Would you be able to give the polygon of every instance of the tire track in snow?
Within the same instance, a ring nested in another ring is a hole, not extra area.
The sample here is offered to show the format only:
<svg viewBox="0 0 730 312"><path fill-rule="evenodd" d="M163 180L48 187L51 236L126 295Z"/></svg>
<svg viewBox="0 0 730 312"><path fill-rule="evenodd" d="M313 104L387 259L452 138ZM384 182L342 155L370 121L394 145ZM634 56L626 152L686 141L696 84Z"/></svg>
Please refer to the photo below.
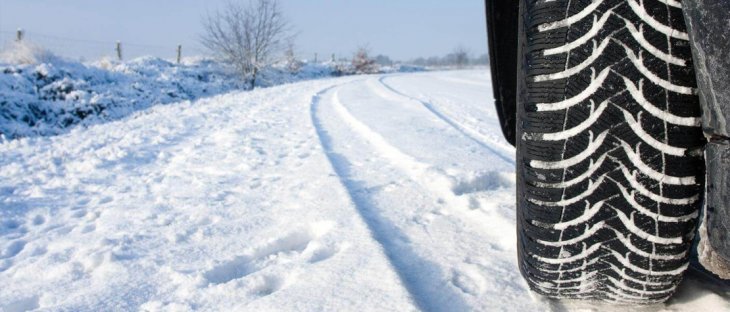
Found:
<svg viewBox="0 0 730 312"><path fill-rule="evenodd" d="M340 102L338 89L333 91L332 104L335 111L345 123L366 141L372 145L381 158L385 159L394 167L403 173L412 181L434 196L466 223L478 222L477 228L487 228L491 224L498 223L502 220L495 220L469 210L470 200L469 192L463 191L463 181L451 176L439 169L420 161L389 143L384 137L352 115L346 107ZM498 240L500 236L485 230L484 233Z"/></svg>
<svg viewBox="0 0 730 312"><path fill-rule="evenodd" d="M446 123L466 137L478 145L488 150L504 161L512 165L515 165L515 161L513 156L507 155L503 152L499 151L494 147L487 143L481 140L476 138L475 132L453 120L433 107L433 104L430 103L405 94L395 89L384 81L388 77L382 77L377 80L381 85L391 92L407 100L413 101L418 103L424 107L438 118ZM376 91L376 93L384 97L387 97Z"/></svg>
<svg viewBox="0 0 730 312"><path fill-rule="evenodd" d="M332 167L348 193L358 213L369 229L373 237L383 248L384 253L398 276L402 284L410 294L415 306L425 311L463 310L469 308L461 297L451 289L444 287L438 289L441 293L434 294L433 290L428 288L429 285L442 285L444 280L429 278L433 275L421 273L423 268L434 268L438 270L439 266L419 256L416 252L407 242L407 235L385 217L380 214L359 182L354 179L351 172L351 166L347 158L334 150L333 139L323 125L318 113L323 96L331 91L334 107L340 115L344 107L340 104L337 96L339 85L322 90L313 96L310 107L311 120L324 151ZM401 158L411 165L424 169L424 164L410 162L410 156L403 154L392 146L380 144L379 147L389 146L393 149L386 153L393 157ZM347 126L351 127L354 117L350 119L345 115ZM443 301L444 297L451 301ZM435 177L443 180L444 177Z"/></svg>
<svg viewBox="0 0 730 312"><path fill-rule="evenodd" d="M380 155L402 171L411 179L427 189L433 194L437 194L441 199L451 201L457 200L452 189L456 182L446 174L431 166L418 160L402 151L388 142L384 137L352 115L346 107L340 102L338 90L335 90L332 99L332 103L335 110L344 122L364 139L373 145ZM423 181L431 181L428 183L423 183Z"/></svg>

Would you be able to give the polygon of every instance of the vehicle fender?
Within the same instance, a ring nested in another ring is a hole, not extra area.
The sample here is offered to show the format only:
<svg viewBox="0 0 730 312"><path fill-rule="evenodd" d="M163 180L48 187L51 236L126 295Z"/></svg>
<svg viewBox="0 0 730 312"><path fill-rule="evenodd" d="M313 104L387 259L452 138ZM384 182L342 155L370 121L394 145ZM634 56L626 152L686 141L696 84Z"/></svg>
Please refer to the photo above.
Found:
<svg viewBox="0 0 730 312"><path fill-rule="evenodd" d="M702 128L708 143L705 148L706 179L705 184L705 197L699 235L698 254L701 265L724 279L730 279L730 192L730 125L727 120L730 115L730 0L692 0L682 2L684 15L691 47L702 114Z"/></svg>

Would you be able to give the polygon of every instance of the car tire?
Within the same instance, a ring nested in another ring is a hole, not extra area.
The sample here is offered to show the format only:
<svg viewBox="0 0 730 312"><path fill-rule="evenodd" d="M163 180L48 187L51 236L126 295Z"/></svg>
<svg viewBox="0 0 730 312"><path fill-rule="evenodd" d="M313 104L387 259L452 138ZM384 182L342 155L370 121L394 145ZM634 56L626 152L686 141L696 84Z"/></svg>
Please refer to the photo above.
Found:
<svg viewBox="0 0 730 312"><path fill-rule="evenodd" d="M688 265L689 249L694 236L702 199L703 173L701 120L690 49L680 3L674 0L522 0L520 6L517 124L517 214L519 267L531 290L551 298L585 299L647 304L665 301L674 293Z"/></svg>

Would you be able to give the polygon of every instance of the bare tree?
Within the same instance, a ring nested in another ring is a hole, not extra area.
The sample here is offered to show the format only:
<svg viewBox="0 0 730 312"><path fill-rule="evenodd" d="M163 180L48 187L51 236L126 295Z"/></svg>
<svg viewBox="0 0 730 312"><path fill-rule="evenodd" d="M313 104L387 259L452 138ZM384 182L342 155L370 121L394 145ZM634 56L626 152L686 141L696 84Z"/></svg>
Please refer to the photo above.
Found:
<svg viewBox="0 0 730 312"><path fill-rule="evenodd" d="M303 65L301 61L297 57L295 51L293 42L289 42L284 53L284 59L287 69L292 73L298 73Z"/></svg>
<svg viewBox="0 0 730 312"><path fill-rule="evenodd" d="M469 54L468 50L464 47L460 45L456 47L452 53L454 59L453 60L457 68L462 68L468 65L469 59Z"/></svg>
<svg viewBox="0 0 730 312"><path fill-rule="evenodd" d="M474 60L474 61L476 64L483 65L489 65L489 59L488 54L483 54Z"/></svg>
<svg viewBox="0 0 730 312"><path fill-rule="evenodd" d="M272 55L279 49L286 38L288 30L288 23L281 11L277 0L253 0L245 4L238 2L228 2L224 10L210 14L203 20L204 34L201 38L201 43L223 61L232 65L245 81L249 81L251 89L255 88L256 79L261 69L269 63Z"/></svg>
<svg viewBox="0 0 730 312"><path fill-rule="evenodd" d="M374 59L370 58L368 48L365 46L359 47L352 59L352 65L355 73L360 74L364 74L377 73L378 67Z"/></svg>

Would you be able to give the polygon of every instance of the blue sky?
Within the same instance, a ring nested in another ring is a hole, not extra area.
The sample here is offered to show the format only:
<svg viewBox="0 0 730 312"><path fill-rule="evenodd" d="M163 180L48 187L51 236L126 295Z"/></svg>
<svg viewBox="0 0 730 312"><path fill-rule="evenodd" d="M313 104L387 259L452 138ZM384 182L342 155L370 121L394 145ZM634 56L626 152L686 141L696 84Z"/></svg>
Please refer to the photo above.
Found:
<svg viewBox="0 0 730 312"><path fill-rule="evenodd" d="M358 46L367 44L373 54L384 54L396 59L409 59L421 56L443 55L450 52L458 45L464 45L475 56L486 53L486 36L483 0L280 0L284 12L297 32L296 47L300 55L309 56L315 53L327 57L331 54L350 56ZM122 41L126 58L146 54L164 57L171 57L177 44L182 44L185 55L205 53L197 41L202 31L200 20L207 12L216 10L224 5L224 0L0 0L0 41L12 40L16 28L27 30L27 38L68 57L96 58L113 54L113 41Z"/></svg>

